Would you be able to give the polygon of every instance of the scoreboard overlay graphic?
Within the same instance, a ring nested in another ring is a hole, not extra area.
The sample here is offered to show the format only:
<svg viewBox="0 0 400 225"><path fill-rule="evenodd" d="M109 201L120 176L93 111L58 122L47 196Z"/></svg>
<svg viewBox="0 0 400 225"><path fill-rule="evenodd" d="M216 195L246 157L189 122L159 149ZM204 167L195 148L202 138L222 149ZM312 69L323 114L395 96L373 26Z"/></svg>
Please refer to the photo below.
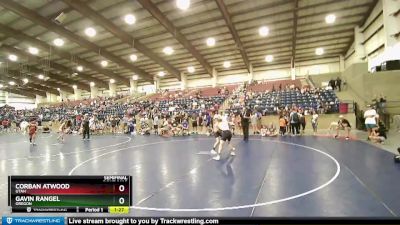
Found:
<svg viewBox="0 0 400 225"><path fill-rule="evenodd" d="M8 205L12 208L12 212L33 212L37 213L60 212L110 213L127 213L132 203L132 181L131 176L119 175L111 175L109 176L9 176L9 186Z"/></svg>

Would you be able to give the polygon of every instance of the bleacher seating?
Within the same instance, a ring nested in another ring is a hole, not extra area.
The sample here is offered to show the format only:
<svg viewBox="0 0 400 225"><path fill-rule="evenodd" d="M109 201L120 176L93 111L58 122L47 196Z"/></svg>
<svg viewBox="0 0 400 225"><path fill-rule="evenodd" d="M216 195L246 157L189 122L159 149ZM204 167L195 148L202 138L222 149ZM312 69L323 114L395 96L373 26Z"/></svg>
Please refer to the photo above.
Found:
<svg viewBox="0 0 400 225"><path fill-rule="evenodd" d="M247 90L249 91L256 92L260 92L271 91L274 89L278 91L280 90L280 86L283 91L286 87L294 86L295 87L301 87L301 83L300 80L279 80L277 81L262 81L258 83L254 83L248 86Z"/></svg>
<svg viewBox="0 0 400 225"><path fill-rule="evenodd" d="M303 109L308 110L314 110L316 111L322 108L327 104L326 112L329 113L334 112L338 112L338 106L339 102L334 92L330 90L322 90L315 93L313 92L307 91L303 93L298 90L280 91L270 92L266 94L259 95L255 98L248 101L247 106L249 106L253 109L263 112L263 114L273 114L277 112L278 108L283 108L287 107L290 108L294 105Z"/></svg>
<svg viewBox="0 0 400 225"><path fill-rule="evenodd" d="M120 97L108 98L100 98L88 100L74 101L68 101L58 104L31 110L12 111L14 110L1 110L1 117L20 120L34 117L43 116L43 121L64 119L86 114L91 115L96 114L99 120L105 119L109 116L116 116L120 118L127 114L133 115L140 114L158 113L169 114L175 112L184 112L189 114L202 112L219 110L228 96L235 96L228 101L242 102L246 99L246 105L253 109L262 112L264 115L277 113L280 109L289 108L296 106L306 110L316 110L322 113L339 112L339 101L335 94L332 90L314 89L305 88L299 90L299 80L291 81L277 81L265 82L250 85L246 87L235 85L229 85L225 87L208 87L197 89L191 89L183 91L165 91L152 96L148 100L138 101L114 101ZM243 107L239 104L231 104L227 111L240 111ZM293 84L296 88L288 88ZM280 85L283 90L278 90Z"/></svg>
<svg viewBox="0 0 400 225"><path fill-rule="evenodd" d="M172 100L161 100L159 103L158 107L160 111L165 112L178 110L182 110L189 114L197 112L204 110L217 110L224 101L225 100L225 96L207 96L209 97L191 98L184 98Z"/></svg>
<svg viewBox="0 0 400 225"><path fill-rule="evenodd" d="M315 110L321 113L330 113L339 111L339 101L335 94L332 90L312 89L305 87L302 88L300 80L280 80L278 81L273 81L254 83L248 86L241 92L247 97L246 105L252 109L262 112L264 115L275 114L280 110L286 108L291 108L294 106L310 111ZM226 111L231 112L240 112L243 106L236 104L231 104L230 108ZM238 99L236 99L237 104Z"/></svg>

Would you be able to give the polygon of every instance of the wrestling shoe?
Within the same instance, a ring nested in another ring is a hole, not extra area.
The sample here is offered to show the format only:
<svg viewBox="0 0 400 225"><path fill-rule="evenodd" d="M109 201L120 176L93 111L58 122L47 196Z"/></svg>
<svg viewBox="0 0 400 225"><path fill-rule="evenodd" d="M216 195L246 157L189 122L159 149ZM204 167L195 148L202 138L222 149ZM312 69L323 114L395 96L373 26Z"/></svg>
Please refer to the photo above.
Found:
<svg viewBox="0 0 400 225"><path fill-rule="evenodd" d="M220 155L215 155L217 156L213 157L214 160L219 161L220 159Z"/></svg>

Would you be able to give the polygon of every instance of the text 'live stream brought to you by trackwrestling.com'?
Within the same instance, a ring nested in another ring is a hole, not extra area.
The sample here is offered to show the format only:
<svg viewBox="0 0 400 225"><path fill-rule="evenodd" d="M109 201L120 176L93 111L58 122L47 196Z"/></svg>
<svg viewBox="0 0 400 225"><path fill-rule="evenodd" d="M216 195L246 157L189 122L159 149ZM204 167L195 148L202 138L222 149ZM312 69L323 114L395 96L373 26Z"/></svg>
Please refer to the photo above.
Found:
<svg viewBox="0 0 400 225"><path fill-rule="evenodd" d="M172 224L198 224L202 225L209 224L220 224L218 219L194 218L162 218L164 217L156 218L147 218L125 217L95 217L97 218L91 217L87 218L81 217L69 217L66 221L68 225L87 224L87 225L106 224L112 225L115 224L120 225L124 224L141 225L149 225Z"/></svg>

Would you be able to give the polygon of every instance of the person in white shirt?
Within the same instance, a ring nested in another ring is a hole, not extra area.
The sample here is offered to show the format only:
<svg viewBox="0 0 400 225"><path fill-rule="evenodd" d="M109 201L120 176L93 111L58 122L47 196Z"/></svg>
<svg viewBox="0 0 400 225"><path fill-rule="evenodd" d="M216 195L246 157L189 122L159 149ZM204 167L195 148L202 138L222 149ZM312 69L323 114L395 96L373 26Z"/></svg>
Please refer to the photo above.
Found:
<svg viewBox="0 0 400 225"><path fill-rule="evenodd" d="M315 111L313 111L311 121L312 126L314 135L316 135L317 131L318 123L318 118L319 116L317 112Z"/></svg>
<svg viewBox="0 0 400 225"><path fill-rule="evenodd" d="M159 121L158 116L154 116L153 121L154 134L158 135L158 127Z"/></svg>
<svg viewBox="0 0 400 225"><path fill-rule="evenodd" d="M376 111L371 105L367 105L368 109L364 112L365 125L367 129L368 133L368 141L373 129L375 129L377 126L377 120L379 116L378 115Z"/></svg>
<svg viewBox="0 0 400 225"><path fill-rule="evenodd" d="M215 138L215 142L211 151L211 154L215 155L216 154L217 154L216 148L219 144L220 143L221 135L222 134L218 127L219 119L220 121L221 117L218 113L216 113L213 118L213 129Z"/></svg>
<svg viewBox="0 0 400 225"><path fill-rule="evenodd" d="M230 147L230 154L231 156L235 156L235 149L230 142L232 137L232 132L230 131L229 124L227 120L219 117L217 126L219 130L221 133L220 141L219 142L219 146L217 154L213 159L218 161L219 159L220 161L220 156L224 143L227 142L229 147Z"/></svg>

